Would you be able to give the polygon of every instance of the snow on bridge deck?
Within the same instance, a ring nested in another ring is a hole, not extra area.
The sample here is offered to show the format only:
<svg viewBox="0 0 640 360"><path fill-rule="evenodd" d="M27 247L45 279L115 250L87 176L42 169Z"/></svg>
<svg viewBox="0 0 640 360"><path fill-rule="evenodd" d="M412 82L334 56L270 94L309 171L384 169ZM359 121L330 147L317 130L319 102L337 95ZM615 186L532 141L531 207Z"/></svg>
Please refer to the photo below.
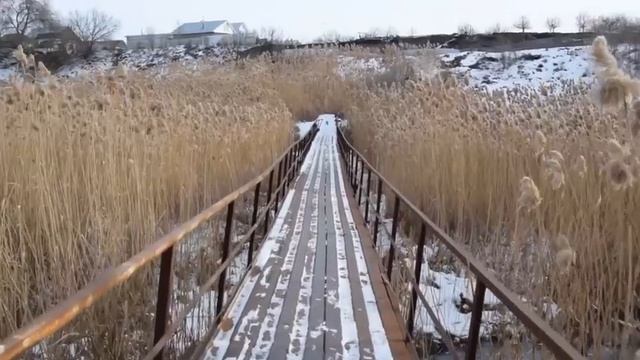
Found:
<svg viewBox="0 0 640 360"><path fill-rule="evenodd" d="M412 358L414 354L404 339L404 333L383 282L379 262L371 241L363 227L358 212L352 213L337 149L337 135L333 116L319 118L319 132L304 163L294 188L286 197L280 212L254 263L253 268L242 284L225 315L233 321L233 326L226 331L220 329L208 346L204 359L234 358L239 359L371 359Z"/></svg>

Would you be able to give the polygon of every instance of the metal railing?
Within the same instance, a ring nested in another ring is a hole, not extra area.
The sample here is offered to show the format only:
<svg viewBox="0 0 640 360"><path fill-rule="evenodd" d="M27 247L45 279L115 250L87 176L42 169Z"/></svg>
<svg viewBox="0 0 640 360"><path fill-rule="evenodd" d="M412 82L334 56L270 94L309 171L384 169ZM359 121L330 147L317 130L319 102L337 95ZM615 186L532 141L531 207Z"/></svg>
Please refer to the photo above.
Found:
<svg viewBox="0 0 640 360"><path fill-rule="evenodd" d="M253 261L256 233L261 228L266 236L269 229L271 209L277 214L280 203L300 170L304 159L317 132L317 127L313 126L307 135L293 144L265 171L255 178L148 246L125 262L103 272L79 291L10 336L0 343L0 360L16 358L65 326L118 286L124 284L138 271L160 258L157 300L155 304L153 346L144 359L162 359L167 345L180 325L198 304L204 294L209 291L217 284L215 311L215 324L219 323L226 307L225 300L229 301L234 296L225 293L226 272L235 258L248 245L248 262L245 273ZM198 290L193 300L179 311L172 311L171 302L172 283L174 260L174 248L199 226L226 210L226 214L220 264L215 271ZM229 249L235 211L235 203L239 198L253 190L253 207L251 215L251 227L240 239L234 249ZM261 189L263 182L267 183L266 205L259 205ZM207 337L211 335L215 329L215 325L209 330ZM203 351L204 347L199 345L199 350Z"/></svg>
<svg viewBox="0 0 640 360"><path fill-rule="evenodd" d="M355 149L339 127L338 132L338 143L340 152L345 164L347 174L357 205L361 208L364 195L364 221L367 228L372 226L374 246L377 245L379 229L384 219L381 210L381 205L384 186L393 196L393 210L388 257L386 264L386 281L391 282L398 233L400 206L404 207L419 219L420 232L418 238L417 252L412 275L409 281L411 288L411 300L406 326L409 336L413 337L416 313L416 307L418 299L425 308L450 353L456 358L456 350L449 335L438 319L434 311L429 305L419 286L421 275L426 236L428 232L447 247L477 279L474 294L471 319L466 350L466 359L475 359L480 339L480 329L486 289L490 289L493 293L523 324L530 331L559 359L584 359L583 355L577 350L558 332L539 316L514 293L498 280L486 266L472 255L465 247L451 238L403 195ZM375 212L370 214L372 194L371 188L372 176L377 178L375 198Z"/></svg>

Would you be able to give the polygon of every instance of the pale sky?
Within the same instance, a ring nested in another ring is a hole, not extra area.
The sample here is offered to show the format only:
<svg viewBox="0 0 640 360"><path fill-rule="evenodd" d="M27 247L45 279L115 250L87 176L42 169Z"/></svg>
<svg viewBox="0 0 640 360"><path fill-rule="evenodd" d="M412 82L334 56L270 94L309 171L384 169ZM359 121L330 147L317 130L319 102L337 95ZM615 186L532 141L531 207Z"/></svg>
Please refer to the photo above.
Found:
<svg viewBox="0 0 640 360"><path fill-rule="evenodd" d="M116 36L123 39L125 35L135 35L150 27L157 33L172 31L179 23L207 20L228 20L234 22L245 22L250 28L258 30L263 27L275 27L282 30L285 37L308 41L328 31L336 31L342 34L356 35L360 32L366 32L374 28L387 29L391 27L401 34L408 34L412 28L418 34L453 33L461 23L470 23L479 32L498 22L512 30L514 21L523 14L530 18L534 31L543 31L546 17L559 17L562 21L559 31L576 31L575 16L581 12L597 15L624 14L631 17L640 17L640 0L533 0L527 1L505 0L292 0L178 0L174 1L160 0L49 0L59 14L65 16L72 10L86 10L95 8L108 13L121 21L122 28Z"/></svg>

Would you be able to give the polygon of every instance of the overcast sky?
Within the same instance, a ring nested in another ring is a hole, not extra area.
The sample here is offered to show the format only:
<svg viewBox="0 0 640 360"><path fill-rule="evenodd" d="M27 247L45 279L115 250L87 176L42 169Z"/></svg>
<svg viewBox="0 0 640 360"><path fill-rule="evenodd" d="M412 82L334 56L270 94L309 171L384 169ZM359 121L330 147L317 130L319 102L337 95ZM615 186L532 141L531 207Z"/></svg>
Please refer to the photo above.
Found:
<svg viewBox="0 0 640 360"><path fill-rule="evenodd" d="M453 33L461 23L471 23L479 32L498 22L512 29L515 19L526 14L531 20L534 30L544 31L545 18L552 16L561 18L562 24L559 31L576 31L575 17L580 11L594 15L625 14L632 17L640 17L640 0L535 0L531 1L507 0L291 0L178 0L174 1L160 0L50 0L54 8L63 16L76 9L83 10L97 8L121 20L122 30L116 35L122 38L126 35L139 34L150 26L156 33L170 32L180 23L204 20L224 19L235 22L244 22L251 28L258 29L271 26L281 29L285 36L306 41L330 31L351 35L369 31L373 28L387 29L391 27L401 34L408 34L412 29L418 34Z"/></svg>

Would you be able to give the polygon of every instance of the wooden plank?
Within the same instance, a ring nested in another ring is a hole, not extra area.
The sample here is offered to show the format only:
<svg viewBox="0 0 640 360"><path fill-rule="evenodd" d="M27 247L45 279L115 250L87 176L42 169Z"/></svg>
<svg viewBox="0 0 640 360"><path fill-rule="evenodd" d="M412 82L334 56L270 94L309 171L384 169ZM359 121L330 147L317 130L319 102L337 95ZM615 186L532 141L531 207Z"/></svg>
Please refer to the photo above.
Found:
<svg viewBox="0 0 640 360"><path fill-rule="evenodd" d="M269 274L263 269L240 316L235 321L229 348L223 355L239 359L258 358L282 359L292 355L304 355L305 359L338 359L343 357L343 315L339 300L340 290L350 297L349 312L353 312L353 323L349 324L351 335L355 330L360 359L380 358L375 353L369 321L377 321L376 329L383 328L389 344L382 347L377 343L376 348L390 350L394 359L416 358L406 343L397 305L393 303L382 279L380 264L358 212L351 210L352 202L350 187L340 183L342 170L335 149L334 139L326 134L317 139L314 162L307 177L297 182L293 200L285 220L289 228L277 255L268 259ZM271 333L264 331L266 320L276 329ZM372 316L372 290L377 305ZM339 280L339 266L345 267L340 270L347 280ZM347 202L343 198L342 187L347 191ZM369 295L365 295L363 283ZM339 259L339 253L345 256Z"/></svg>
<svg viewBox="0 0 640 360"><path fill-rule="evenodd" d="M353 219L361 239L362 247L366 261L371 283L378 305L379 311L392 352L394 359L417 359L418 357L413 346L406 341L407 338L399 308L397 302L392 301L392 293L383 280L382 274L384 273L382 263L376 251L370 234L364 224L364 220L355 201L353 191L347 185L346 190L349 201L349 206L352 211ZM343 163L341 169L345 170Z"/></svg>
<svg viewBox="0 0 640 360"><path fill-rule="evenodd" d="M348 272L351 291L353 312L357 326L358 332L360 356L361 359L374 359L375 355L371 339L371 335L366 305L364 299L360 275L355 256L354 241L359 241L359 239L354 239L351 233L350 228L351 224L346 215L346 211L350 211L343 202L337 171L341 171L338 163L334 163L336 174L336 188L331 190L336 193L339 206L340 221L343 223L345 249L347 260Z"/></svg>
<svg viewBox="0 0 640 360"><path fill-rule="evenodd" d="M325 358L337 359L342 353L342 344L341 323L340 310L338 306L338 271L336 237L334 222L332 217L333 209L331 202L331 192L330 181L328 178L327 187L327 255L326 269L325 320L326 324L325 339ZM324 162L326 162L328 172L328 155Z"/></svg>
<svg viewBox="0 0 640 360"><path fill-rule="evenodd" d="M279 249L276 256L270 256L262 269L255 269L259 274L253 290L242 313L237 319L233 319L234 327L228 349L224 355L227 357L243 355L247 358L251 356L251 351L257 346L261 327L264 322L272 300L274 298L279 277L295 228L295 221L299 210L302 205L302 198L303 190L307 181L313 182L312 174L303 173L296 182L291 205L285 217L283 228L287 226L287 235L279 244ZM215 337L206 355L216 354L217 350L214 346ZM313 158L309 169L313 169ZM246 282L241 286L247 286Z"/></svg>
<svg viewBox="0 0 640 360"><path fill-rule="evenodd" d="M319 189L323 175L323 166L322 155L325 149L320 147L320 164L315 170L312 183L304 210L303 226L297 253L291 271L289 284L277 328L274 337L274 342L268 358L277 360L286 358L288 353L297 356L304 354L308 328L308 314L311 292L313 266L315 262L315 251L317 236L318 204ZM302 332L303 336L298 335Z"/></svg>
<svg viewBox="0 0 640 360"><path fill-rule="evenodd" d="M290 207L289 213L285 219L285 226L287 226L287 234L276 256L271 256L267 262L263 269L252 268L252 272L259 272L259 276L254 288L242 314L239 319L231 319L234 323L233 335L227 351L225 357L238 357L247 345L251 347L255 346L262 321L265 318L269 303L275 291L278 277L287 249L287 245L290 241L293 234L294 222L295 218L290 214L296 212L300 205L301 198L300 194L295 194ZM305 182L307 176L303 176L296 187ZM252 313L256 313L252 318L248 315Z"/></svg>
<svg viewBox="0 0 640 360"><path fill-rule="evenodd" d="M309 316L309 328L304 356L305 359L314 360L321 360L325 358L325 333L324 328L326 312L326 290L327 250L328 228L333 227L333 223L329 224L330 220L327 207L329 201L327 196L328 186L328 178L326 175L326 168L323 164L323 177L319 194L319 202L318 237L315 251L316 255L316 259L313 271L313 279L311 299L311 306Z"/></svg>

